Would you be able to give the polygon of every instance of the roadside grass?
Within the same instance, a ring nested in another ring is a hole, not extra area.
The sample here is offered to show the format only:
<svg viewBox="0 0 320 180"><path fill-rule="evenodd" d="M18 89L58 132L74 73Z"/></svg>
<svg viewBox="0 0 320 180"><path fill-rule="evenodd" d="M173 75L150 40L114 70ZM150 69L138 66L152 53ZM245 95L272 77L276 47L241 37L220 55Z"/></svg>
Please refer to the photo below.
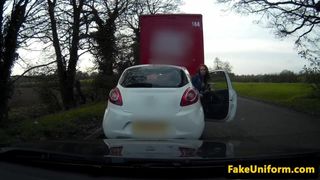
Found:
<svg viewBox="0 0 320 180"><path fill-rule="evenodd" d="M85 80L80 80L82 86L92 86L92 85L94 81L94 79L83 79Z"/></svg>
<svg viewBox="0 0 320 180"><path fill-rule="evenodd" d="M276 104L291 108L296 110L314 115L320 115L320 99L313 96L313 90L311 84L301 83L247 83L233 82L233 86L238 94L239 95L245 97L253 98L259 100Z"/></svg>
<svg viewBox="0 0 320 180"><path fill-rule="evenodd" d="M223 82L209 82L210 88L213 90L221 90L228 89L228 87L227 83Z"/></svg>
<svg viewBox="0 0 320 180"><path fill-rule="evenodd" d="M27 106L15 107L11 108L9 112L9 116L10 122L18 122L26 119L35 118L48 114L48 112L46 112L46 108L44 104L39 104L33 103L35 104Z"/></svg>
<svg viewBox="0 0 320 180"><path fill-rule="evenodd" d="M5 130L1 129L0 130L0 146L2 144L6 144L12 142L13 141L13 137L10 136Z"/></svg>
<svg viewBox="0 0 320 180"><path fill-rule="evenodd" d="M97 103L87 104L70 110L44 116L38 118L25 120L9 125L9 128L7 128L7 134L14 137L15 140L19 140L23 141L28 140L46 140L73 139L82 139L91 134L95 131L97 127L101 126L103 117L104 111L106 107L106 102L101 102Z"/></svg>

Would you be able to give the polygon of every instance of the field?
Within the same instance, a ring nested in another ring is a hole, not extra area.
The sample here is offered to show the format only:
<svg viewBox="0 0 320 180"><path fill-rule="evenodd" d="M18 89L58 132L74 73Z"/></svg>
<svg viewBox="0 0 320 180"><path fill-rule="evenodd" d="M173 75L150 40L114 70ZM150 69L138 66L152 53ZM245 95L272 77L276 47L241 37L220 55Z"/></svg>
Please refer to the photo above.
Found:
<svg viewBox="0 0 320 180"><path fill-rule="evenodd" d="M233 85L235 89L240 96L251 98L280 105L294 109L298 111L304 112L315 115L320 115L320 99L313 96L313 90L311 84L299 83L244 83L234 82Z"/></svg>

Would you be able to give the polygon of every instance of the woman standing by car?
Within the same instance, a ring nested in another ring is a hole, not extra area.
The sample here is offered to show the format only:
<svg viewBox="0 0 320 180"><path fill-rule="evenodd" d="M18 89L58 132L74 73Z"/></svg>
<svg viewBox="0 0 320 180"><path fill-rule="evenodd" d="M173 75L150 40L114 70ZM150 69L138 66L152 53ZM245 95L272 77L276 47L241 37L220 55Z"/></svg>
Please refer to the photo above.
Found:
<svg viewBox="0 0 320 180"><path fill-rule="evenodd" d="M202 98L204 94L210 91L210 85L208 84L209 78L209 71L206 65L202 64L199 68L197 73L192 78L192 83L194 87L198 90L201 98Z"/></svg>
<svg viewBox="0 0 320 180"><path fill-rule="evenodd" d="M210 93L211 89L210 90L210 86L208 83L210 77L209 75L209 71L206 65L202 64L199 67L198 71L192 78L192 83L194 87L198 90L200 98L200 101L203 108L205 114L208 114L210 107L210 95L213 93Z"/></svg>

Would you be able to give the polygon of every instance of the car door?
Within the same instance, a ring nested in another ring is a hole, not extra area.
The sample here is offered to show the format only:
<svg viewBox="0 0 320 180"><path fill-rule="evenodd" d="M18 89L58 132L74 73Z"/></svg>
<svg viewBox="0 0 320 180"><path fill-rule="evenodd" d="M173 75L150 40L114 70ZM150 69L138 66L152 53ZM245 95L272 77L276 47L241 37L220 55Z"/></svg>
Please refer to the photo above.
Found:
<svg viewBox="0 0 320 180"><path fill-rule="evenodd" d="M231 81L227 72L223 70L216 70L211 72L210 73L210 78L209 83L211 90L210 92L204 94L202 101L202 103L206 121L223 122L229 122L233 120L235 116L237 107L237 92L233 89Z"/></svg>

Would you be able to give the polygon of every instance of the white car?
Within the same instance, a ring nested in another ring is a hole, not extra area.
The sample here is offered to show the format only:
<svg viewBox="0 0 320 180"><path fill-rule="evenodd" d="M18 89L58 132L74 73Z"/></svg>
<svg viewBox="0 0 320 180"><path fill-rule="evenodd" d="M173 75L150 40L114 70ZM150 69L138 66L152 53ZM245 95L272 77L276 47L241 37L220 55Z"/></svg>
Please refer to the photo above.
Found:
<svg viewBox="0 0 320 180"><path fill-rule="evenodd" d="M116 138L168 139L174 139L178 138L187 139L198 139L202 134L205 126L204 113L197 90L193 86L191 82L191 78L186 68L172 65L136 65L128 68L123 72L116 87L110 91L109 96L108 105L103 118L103 130L106 137L111 139Z"/></svg>

